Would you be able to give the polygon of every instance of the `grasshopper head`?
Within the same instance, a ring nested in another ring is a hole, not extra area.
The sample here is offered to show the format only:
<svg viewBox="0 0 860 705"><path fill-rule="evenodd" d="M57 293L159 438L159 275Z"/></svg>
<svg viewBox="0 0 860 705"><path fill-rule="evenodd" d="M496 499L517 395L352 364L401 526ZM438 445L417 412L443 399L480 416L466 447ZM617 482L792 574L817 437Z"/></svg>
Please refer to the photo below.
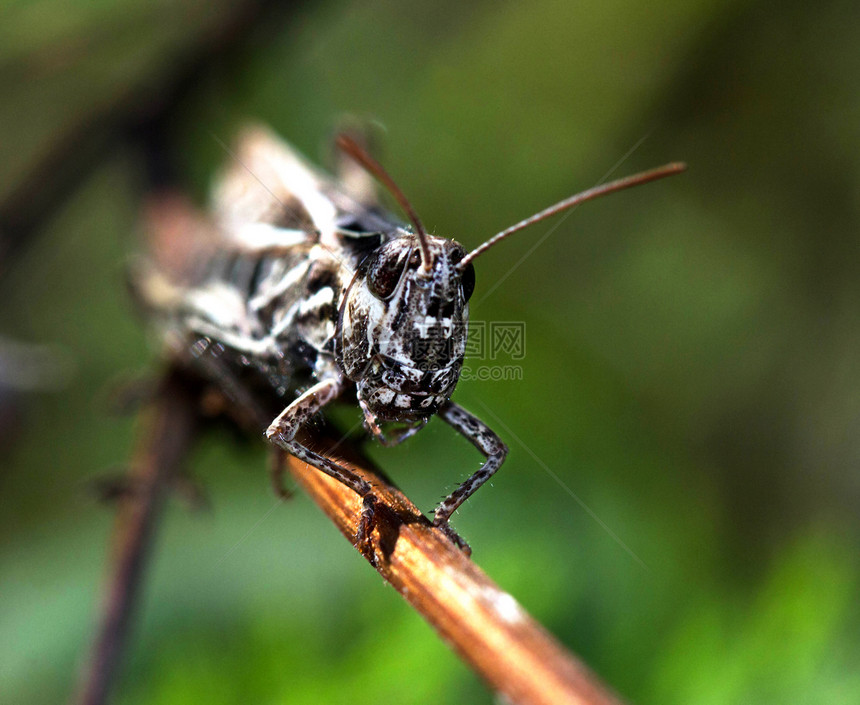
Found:
<svg viewBox="0 0 860 705"><path fill-rule="evenodd" d="M357 383L359 399L381 420L401 420L430 416L450 397L459 377L465 351L468 316L468 300L474 288L474 269L468 266L461 271L457 265L465 255L463 247L452 240L427 236L428 268L418 238L405 230L403 235L386 242L369 256L358 270L344 297L339 315L337 338L338 361L346 375Z"/></svg>

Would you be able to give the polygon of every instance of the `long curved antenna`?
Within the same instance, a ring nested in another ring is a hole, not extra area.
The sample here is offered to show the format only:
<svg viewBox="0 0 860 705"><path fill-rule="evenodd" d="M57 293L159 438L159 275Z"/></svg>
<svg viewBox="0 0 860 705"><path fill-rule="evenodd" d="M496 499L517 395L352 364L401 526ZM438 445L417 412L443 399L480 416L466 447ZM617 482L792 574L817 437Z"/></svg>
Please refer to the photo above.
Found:
<svg viewBox="0 0 860 705"><path fill-rule="evenodd" d="M336 146L362 166L386 187L410 219L418 235L421 248L423 270L428 273L431 268L431 258L427 234L417 214L408 200L392 178L378 162L374 159L354 140L348 135L341 133L336 137Z"/></svg>
<svg viewBox="0 0 860 705"><path fill-rule="evenodd" d="M521 221L498 233L469 253L458 263L457 268L461 271L476 258L502 240L514 233L560 212L601 196L635 186L683 172L687 167L685 163L676 162L597 186L574 195L547 208L532 216Z"/></svg>

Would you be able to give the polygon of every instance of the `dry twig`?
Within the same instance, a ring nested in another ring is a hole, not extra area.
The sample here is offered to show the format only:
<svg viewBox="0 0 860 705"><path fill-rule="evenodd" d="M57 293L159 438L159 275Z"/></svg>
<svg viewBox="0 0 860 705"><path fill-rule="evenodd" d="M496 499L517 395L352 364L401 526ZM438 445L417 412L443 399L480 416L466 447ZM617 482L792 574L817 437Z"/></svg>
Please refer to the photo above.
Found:
<svg viewBox="0 0 860 705"><path fill-rule="evenodd" d="M585 705L620 705L617 697L522 609L513 597L499 588L441 531L435 528L401 492L368 469L367 461L353 462L338 458L371 484L378 499L375 529L372 536L373 556L368 557L377 570L474 670L496 691L513 703L524 705L574 704ZM350 542L355 537L361 509L361 499L345 486L295 458L289 457L290 472Z"/></svg>
<svg viewBox="0 0 860 705"><path fill-rule="evenodd" d="M102 609L101 620L87 667L75 700L80 705L100 705L105 702L122 660L146 564L158 519L171 482L195 438L197 415L196 399L185 378L175 371L167 374L161 384L150 415L148 426L136 453L130 473L132 491L120 500L120 506L114 529L111 566Z"/></svg>

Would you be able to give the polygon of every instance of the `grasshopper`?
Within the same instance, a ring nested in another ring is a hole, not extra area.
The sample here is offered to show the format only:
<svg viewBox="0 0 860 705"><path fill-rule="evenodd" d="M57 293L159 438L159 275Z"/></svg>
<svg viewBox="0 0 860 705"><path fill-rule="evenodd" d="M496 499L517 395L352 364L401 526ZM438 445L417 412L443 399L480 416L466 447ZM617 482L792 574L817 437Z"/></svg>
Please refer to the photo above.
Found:
<svg viewBox="0 0 860 705"><path fill-rule="evenodd" d="M470 441L485 458L483 464L436 507L432 522L466 550L467 546L448 525L453 512L500 468L509 449L483 421L451 400L464 360L470 300L475 287L474 261L511 234L593 198L677 173L685 166L675 163L585 190L507 228L469 252L455 240L428 234L410 202L388 174L354 138L342 133L337 141L344 173L339 181L322 173L267 130L257 127L246 130L239 140L233 163L215 188L212 227L204 247L192 248L192 264L178 273L165 271L152 260L137 270L136 287L172 352L202 370L231 399L240 404L252 388L276 399L281 412L266 421L265 437L275 446L340 481L364 500L356 544L366 544L372 527L375 499L370 484L347 468L315 452L298 440L298 431L316 414L340 397L354 399L360 407L366 429L385 446L400 443L422 429L435 414ZM375 197L374 180L382 182L409 218L409 226L381 208Z"/></svg>

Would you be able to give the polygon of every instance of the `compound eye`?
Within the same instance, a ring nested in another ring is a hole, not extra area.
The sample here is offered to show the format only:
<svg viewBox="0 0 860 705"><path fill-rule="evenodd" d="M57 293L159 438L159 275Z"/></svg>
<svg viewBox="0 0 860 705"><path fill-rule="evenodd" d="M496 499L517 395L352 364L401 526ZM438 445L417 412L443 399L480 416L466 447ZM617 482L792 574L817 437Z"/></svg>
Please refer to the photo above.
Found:
<svg viewBox="0 0 860 705"><path fill-rule="evenodd" d="M380 255L372 265L368 273L368 286L372 294L382 300L390 298L393 294L403 274L408 257L408 252L404 253L397 253L393 255L384 253Z"/></svg>
<svg viewBox="0 0 860 705"><path fill-rule="evenodd" d="M475 284L475 269L471 262L467 264L467 265L461 276L461 284L463 288L464 298L467 303L474 292Z"/></svg>
<svg viewBox="0 0 860 705"><path fill-rule="evenodd" d="M464 299L467 303L474 292L475 282L475 271L473 266L470 262L461 274L461 284L463 288ZM458 247L452 251L450 256L452 264L457 265L465 256L465 252Z"/></svg>

